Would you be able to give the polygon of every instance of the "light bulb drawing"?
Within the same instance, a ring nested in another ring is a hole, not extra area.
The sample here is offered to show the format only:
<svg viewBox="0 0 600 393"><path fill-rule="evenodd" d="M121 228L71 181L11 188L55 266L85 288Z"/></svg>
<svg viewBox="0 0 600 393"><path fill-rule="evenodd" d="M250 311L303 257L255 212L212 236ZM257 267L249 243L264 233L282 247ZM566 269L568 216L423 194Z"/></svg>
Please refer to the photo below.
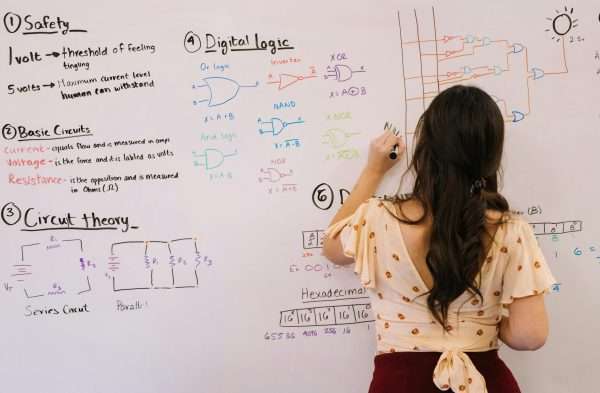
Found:
<svg viewBox="0 0 600 393"><path fill-rule="evenodd" d="M552 17L546 17L547 20L551 21L551 27L544 30L548 32L552 31L555 35L551 38L557 42L560 42L563 36L567 35L573 29L577 27L578 19L573 19L573 8L569 8L565 6L563 11L556 9L555 12L557 14Z"/></svg>

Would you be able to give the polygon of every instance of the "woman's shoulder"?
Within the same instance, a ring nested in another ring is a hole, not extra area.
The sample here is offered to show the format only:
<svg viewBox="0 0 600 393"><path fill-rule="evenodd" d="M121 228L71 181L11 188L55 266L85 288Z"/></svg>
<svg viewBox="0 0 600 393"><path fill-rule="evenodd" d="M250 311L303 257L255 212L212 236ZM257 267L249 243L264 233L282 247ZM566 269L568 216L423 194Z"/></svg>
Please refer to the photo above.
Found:
<svg viewBox="0 0 600 393"><path fill-rule="evenodd" d="M486 215L488 228L498 227L502 231L505 238L510 239L514 237L516 239L532 231L530 224L521 212L511 210L504 212L493 210L487 210Z"/></svg>
<svg viewBox="0 0 600 393"><path fill-rule="evenodd" d="M393 216L402 220L411 221L420 221L423 217L425 210L421 202L409 194L405 194L401 195L387 196L376 197L374 203L376 206L385 208L384 211L386 211Z"/></svg>
<svg viewBox="0 0 600 393"><path fill-rule="evenodd" d="M528 221L525 218L521 212L510 210L503 212L495 210L486 210L486 216L489 220L498 222L503 225L509 226L513 226L529 225Z"/></svg>

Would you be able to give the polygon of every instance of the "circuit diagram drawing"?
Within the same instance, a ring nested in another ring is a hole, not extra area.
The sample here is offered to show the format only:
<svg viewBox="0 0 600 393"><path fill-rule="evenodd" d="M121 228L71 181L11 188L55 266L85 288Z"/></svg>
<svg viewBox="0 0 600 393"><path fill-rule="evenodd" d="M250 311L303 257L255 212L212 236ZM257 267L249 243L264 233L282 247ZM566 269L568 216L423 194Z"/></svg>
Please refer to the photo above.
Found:
<svg viewBox="0 0 600 393"><path fill-rule="evenodd" d="M545 67L532 61L528 46L523 42L514 42L502 37L495 37L473 34L460 35L440 34L437 27L436 9L433 7L428 11L413 9L412 13L397 12L397 17L401 56L402 87L404 103L404 137L408 147L406 157L408 164L412 150L412 141L418 119L436 95L445 89L457 84L476 83L483 86L498 104L506 123L518 123L524 120L532 113L534 96L531 91L534 84L549 77L568 73L566 46L566 35L572 35L578 21L572 17L573 9L556 10L556 15L549 19L550 25L546 30L557 44L555 55L547 58Z"/></svg>
<svg viewBox="0 0 600 393"><path fill-rule="evenodd" d="M319 77L316 73L316 68L312 65L308 74L307 75L286 73L279 73L276 78L273 74L269 74L267 83L277 86L278 90L282 90L301 81L303 81Z"/></svg>
<svg viewBox="0 0 600 393"><path fill-rule="evenodd" d="M271 160L270 165L260 168L258 176L258 182L264 185L268 194L286 193L298 191L296 183L292 183L295 173L293 169L289 168L285 158Z"/></svg>
<svg viewBox="0 0 600 393"><path fill-rule="evenodd" d="M304 120L300 117L293 121L285 121L277 117L273 117L268 120L258 119L259 129L258 128L259 134L272 134L272 136L278 136L283 132L290 126L304 123Z"/></svg>
<svg viewBox="0 0 600 393"><path fill-rule="evenodd" d="M266 182L271 183L275 183L280 182L283 178L288 177L293 175L293 170L291 169L287 171L282 171L277 168L270 167L268 168L260 168L260 174L258 179L259 183Z"/></svg>
<svg viewBox="0 0 600 393"><path fill-rule="evenodd" d="M195 288L199 286L199 271L201 265L212 266L212 260L207 256L202 256L199 251L196 238L188 237L165 241L158 240L146 241L128 241L113 243L110 248L110 254L108 264L109 271L106 275L112 282L113 291L145 290L156 289L174 289Z"/></svg>
<svg viewBox="0 0 600 393"><path fill-rule="evenodd" d="M48 242L41 242L21 245L21 259L13 264L11 277L16 284L22 286L25 298L37 298L46 296L65 295L80 295L91 291L92 287L90 279L90 274L96 267L95 263L84 257L83 241L79 239L58 239L52 236Z"/></svg>
<svg viewBox="0 0 600 393"><path fill-rule="evenodd" d="M334 65L327 66L326 71L323 77L327 80L328 79L335 80L338 82L344 82L349 80L353 77L355 73L363 73L367 71L364 66L359 67L359 68L354 70L349 66L345 64L336 64Z"/></svg>
<svg viewBox="0 0 600 393"><path fill-rule="evenodd" d="M336 127L325 130L321 135L321 140L322 144L327 145L333 149L337 149L341 148L346 147L353 136L361 135L359 132L349 132L341 128Z"/></svg>
<svg viewBox="0 0 600 393"><path fill-rule="evenodd" d="M192 89L196 91L201 98L193 100L193 105L198 105L207 102L208 107L213 107L222 105L236 98L242 88L253 88L258 86L258 81L253 84L247 85L243 85L232 79L225 77L207 77L202 79L202 82L192 85Z"/></svg>
<svg viewBox="0 0 600 393"><path fill-rule="evenodd" d="M212 148L206 148L200 152L192 151L193 160L194 166L203 167L208 170L217 168L223 165L226 158L232 157L237 155L237 150L227 154L218 149Z"/></svg>

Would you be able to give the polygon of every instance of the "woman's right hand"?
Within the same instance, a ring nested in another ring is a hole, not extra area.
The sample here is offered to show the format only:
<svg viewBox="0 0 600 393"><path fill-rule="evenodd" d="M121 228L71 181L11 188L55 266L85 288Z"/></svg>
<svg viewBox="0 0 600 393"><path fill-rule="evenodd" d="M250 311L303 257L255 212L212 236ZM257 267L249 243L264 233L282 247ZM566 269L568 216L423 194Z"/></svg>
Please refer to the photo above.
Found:
<svg viewBox="0 0 600 393"><path fill-rule="evenodd" d="M388 130L377 137L370 142L367 165L366 166L366 170L376 174L383 175L399 161L405 150L405 144L402 137L397 136ZM397 153L397 158L395 159L390 158L390 154L395 144L398 144Z"/></svg>

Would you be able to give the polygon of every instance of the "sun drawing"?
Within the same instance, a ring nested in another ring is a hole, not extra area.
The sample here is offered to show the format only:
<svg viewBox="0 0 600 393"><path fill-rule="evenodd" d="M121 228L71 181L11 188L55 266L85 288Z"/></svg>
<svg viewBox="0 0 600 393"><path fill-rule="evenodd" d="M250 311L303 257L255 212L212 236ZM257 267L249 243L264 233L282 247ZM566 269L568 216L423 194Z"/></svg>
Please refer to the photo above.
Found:
<svg viewBox="0 0 600 393"><path fill-rule="evenodd" d="M546 19L552 22L551 28L547 28L545 31L549 32L552 31L553 33L552 39L558 42L561 40L561 37L566 35L573 29L577 27L578 19L573 19L572 15L573 13L573 8L569 8L565 6L563 11L559 10L555 10L556 14L554 17L547 17Z"/></svg>

